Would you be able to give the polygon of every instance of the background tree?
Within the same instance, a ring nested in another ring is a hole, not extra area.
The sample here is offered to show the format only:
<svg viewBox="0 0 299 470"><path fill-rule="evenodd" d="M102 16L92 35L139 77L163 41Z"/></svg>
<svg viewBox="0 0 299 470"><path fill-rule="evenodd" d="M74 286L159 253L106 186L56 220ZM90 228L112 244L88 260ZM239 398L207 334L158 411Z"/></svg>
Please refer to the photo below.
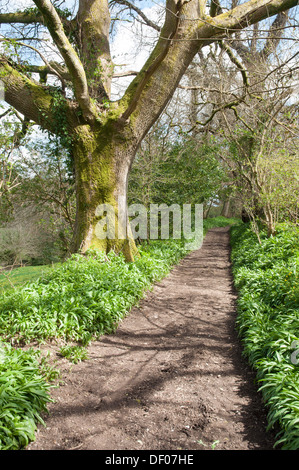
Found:
<svg viewBox="0 0 299 470"><path fill-rule="evenodd" d="M75 216L75 196L74 177L70 163L70 157L68 153L59 143L49 140L43 133L27 144L25 149L16 164L21 180L19 187L15 191L16 204L34 207L36 213L43 215L42 220L43 226L49 233L52 233L52 238L57 239L57 243L60 247L61 255L65 255L70 252L72 240L74 232Z"/></svg>
<svg viewBox="0 0 299 470"><path fill-rule="evenodd" d="M138 151L130 173L129 182L129 203L137 203L142 204L149 208L150 203L159 204L179 204L182 208L184 204L203 204L207 207L212 199L217 199L219 191L225 179L225 172L218 157L219 147L213 138L201 140L186 135L176 136L175 140L170 136L165 125L161 128L157 126L147 135Z"/></svg>

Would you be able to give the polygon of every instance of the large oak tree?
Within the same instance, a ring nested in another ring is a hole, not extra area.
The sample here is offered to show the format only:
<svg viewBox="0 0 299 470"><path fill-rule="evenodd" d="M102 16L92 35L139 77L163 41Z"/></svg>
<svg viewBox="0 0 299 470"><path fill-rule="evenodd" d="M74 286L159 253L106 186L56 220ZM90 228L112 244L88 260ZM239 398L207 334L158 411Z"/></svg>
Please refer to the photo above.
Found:
<svg viewBox="0 0 299 470"><path fill-rule="evenodd" d="M75 16L68 20L52 0L33 0L36 7L22 11L0 13L0 24L41 24L46 27L63 60L63 65L49 61L40 53L45 65L41 67L33 66L24 61L9 59L3 49L0 56L0 77L5 87L5 101L26 117L52 133L60 135L70 144L74 161L76 179L77 209L74 249L84 251L92 246L107 250L113 247L124 252L128 261L134 258L135 246L128 233L123 239L98 239L96 229L100 214L97 208L100 204L111 204L125 215L128 174L138 148L144 137L163 111L195 55L206 45L236 35L240 41L239 31L297 5L297 0L250 0L239 5L234 1L232 8L223 10L217 1L212 0L209 11L205 0L166 0L164 22L161 28L143 16L142 20L159 31L159 37L146 62L118 101L111 101L111 82L113 74L113 65L110 50L110 14L108 0L79 0L79 6ZM58 77L61 84L61 93L48 86L45 78L47 74ZM122 5L130 6L135 12L142 14L139 8L127 1L119 0ZM32 79L30 73L37 70L43 79L38 82ZM64 90L70 83L74 95L68 98ZM128 225L127 217L118 217L118 225Z"/></svg>

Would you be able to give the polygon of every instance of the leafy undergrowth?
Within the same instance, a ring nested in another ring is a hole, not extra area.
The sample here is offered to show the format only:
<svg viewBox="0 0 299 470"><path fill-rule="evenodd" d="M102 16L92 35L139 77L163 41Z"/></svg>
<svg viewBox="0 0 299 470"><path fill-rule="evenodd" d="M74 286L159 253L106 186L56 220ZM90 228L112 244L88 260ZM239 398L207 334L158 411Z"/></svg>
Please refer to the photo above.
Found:
<svg viewBox="0 0 299 470"><path fill-rule="evenodd" d="M187 253L187 249L183 240L174 240L160 241L156 240L139 246L140 258L133 263L126 263L124 257L111 252L107 255L101 252L90 250L86 257L76 253L64 263L49 270L40 278L17 289L4 292L0 301L0 333L3 339L11 342L15 345L55 338L59 338L69 341L77 341L84 345L88 344L92 339L100 335L114 332L119 322L153 284L167 275L173 265L177 264ZM206 227L227 225L231 220L220 217L203 222Z"/></svg>
<svg viewBox="0 0 299 470"><path fill-rule="evenodd" d="M0 271L0 295L3 291L13 287L20 287L28 282L28 281L32 281L42 276L46 270L51 268L50 264L45 266L25 266L13 269L11 272L7 271Z"/></svg>
<svg viewBox="0 0 299 470"><path fill-rule="evenodd" d="M299 275L299 229L287 224L282 224L277 227L277 234L273 237L267 238L265 233L261 233L261 246L254 234L247 225L234 226L231 230L232 258L235 285L238 291L238 310L237 327L244 346L244 353L257 373L257 378L260 384L260 390L268 410L268 428L280 428L275 445L285 449L299 450Z"/></svg>
<svg viewBox="0 0 299 470"><path fill-rule="evenodd" d="M5 351L0 364L1 377L0 384L0 449L15 449L25 447L34 437L37 422L42 422L41 413L46 410L46 405L50 400L49 389L50 385L49 376L55 374L55 370L45 375L46 368L50 369L45 362L41 370L41 363L35 355L40 351L19 349L15 347L29 343L61 338L67 342L78 342L77 346L67 345L60 350L61 355L75 363L88 358L84 348L92 339L114 332L120 322L130 310L153 284L167 275L172 267L176 264L188 253L183 240L169 240L167 241L154 241L139 247L141 257L133 263L126 263L122 255L117 255L112 252L107 255L103 253L91 250L86 256L74 255L65 262L46 271L42 277L21 287L5 291L0 300L0 333ZM228 225L236 222L222 217L204 221L204 233L211 227Z"/></svg>
<svg viewBox="0 0 299 470"><path fill-rule="evenodd" d="M13 341L14 345L54 338L61 338L67 341L79 341L84 345L89 343L91 339L100 335L113 332L122 318L153 283L166 275L169 271L172 265L176 264L186 253L183 243L169 241L168 243L158 242L140 248L141 257L133 263L126 263L123 256L111 252L107 255L101 252L91 250L87 256L76 254L72 256L63 264L51 270L39 279L17 290L4 293L0 301L0 332L5 340Z"/></svg>

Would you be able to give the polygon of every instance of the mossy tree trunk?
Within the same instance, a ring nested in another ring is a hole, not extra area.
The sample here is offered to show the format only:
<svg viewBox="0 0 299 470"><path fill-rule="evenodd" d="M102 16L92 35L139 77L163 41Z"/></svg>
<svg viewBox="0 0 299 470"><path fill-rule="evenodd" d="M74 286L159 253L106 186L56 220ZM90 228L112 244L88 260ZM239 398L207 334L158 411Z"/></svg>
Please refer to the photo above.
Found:
<svg viewBox="0 0 299 470"><path fill-rule="evenodd" d="M106 251L113 247L124 252L128 260L133 260L136 249L130 236L100 239L97 232L103 214L99 208L104 204L114 207L117 215L116 230L118 234L121 219L126 226L126 197L128 173L139 145L146 134L165 108L196 53L203 47L221 39L225 40L240 30L285 10L296 6L298 0L250 0L222 14L221 8L213 8L218 2L212 2L210 15L206 14L206 0L166 0L164 26L153 25L160 35L147 61L131 83L121 99L116 102L111 102L110 93L113 70L109 41L110 17L108 0L79 0L79 8L74 18L68 20L61 10L55 8L51 0L33 0L36 7L25 12L0 13L0 24L5 23L41 24L47 28L52 40L64 63L48 62L41 52L40 56L44 61L44 66L29 65L27 55L25 61L12 59L0 52L0 78L5 87L5 101L30 120L71 142L75 166L77 198L77 218L73 249L86 251L89 247L94 246ZM54 96L47 83L47 75L54 75L62 84ZM74 95L72 99L66 98L65 89L70 85ZM31 72L40 72L40 84L32 79ZM16 43L7 30L6 40L15 47ZM150 27L154 24L142 14L142 18ZM126 3L138 13L138 7Z"/></svg>

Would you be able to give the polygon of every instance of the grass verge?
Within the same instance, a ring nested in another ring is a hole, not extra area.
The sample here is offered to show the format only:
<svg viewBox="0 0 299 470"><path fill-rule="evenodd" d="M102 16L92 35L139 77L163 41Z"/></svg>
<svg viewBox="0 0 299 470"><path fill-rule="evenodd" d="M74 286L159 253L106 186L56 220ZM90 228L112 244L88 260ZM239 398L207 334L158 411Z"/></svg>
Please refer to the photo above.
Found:
<svg viewBox="0 0 299 470"><path fill-rule="evenodd" d="M167 275L171 268L188 253L183 240L168 240L166 241L152 241L139 247L141 257L133 263L126 263L122 255L115 255L112 251L107 255L101 252L90 250L87 256L75 254L64 263L44 271L43 276L16 289L5 290L0 299L0 333L3 340L8 341L15 345L58 338L68 341L77 341L84 345L97 336L115 331L119 322L153 284ZM224 226L236 221L219 216L218 218L204 220L204 234L210 228Z"/></svg>
<svg viewBox="0 0 299 470"><path fill-rule="evenodd" d="M261 393L268 410L268 429L277 427L279 431L275 445L287 450L299 450L299 284L298 280L299 262L299 233L298 228L287 224L282 224L277 227L277 235L268 239L265 233L261 232L261 245L248 225L242 225L231 227L231 236L233 272L235 285L238 291L238 307L237 328L243 343L244 353L252 367L256 370Z"/></svg>

